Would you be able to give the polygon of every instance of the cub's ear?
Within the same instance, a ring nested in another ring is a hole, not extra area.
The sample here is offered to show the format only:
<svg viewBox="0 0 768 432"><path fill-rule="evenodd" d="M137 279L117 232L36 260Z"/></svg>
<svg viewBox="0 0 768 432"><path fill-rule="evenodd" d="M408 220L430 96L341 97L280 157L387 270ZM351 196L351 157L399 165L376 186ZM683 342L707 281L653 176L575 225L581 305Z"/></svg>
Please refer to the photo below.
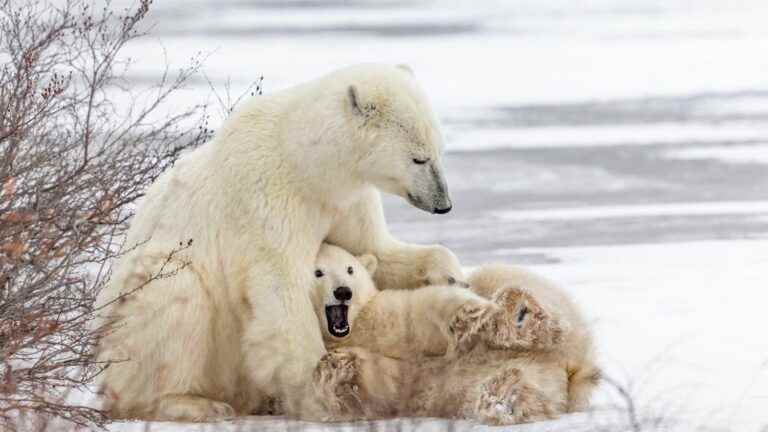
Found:
<svg viewBox="0 0 768 432"><path fill-rule="evenodd" d="M402 70L412 76L415 76L413 69L408 65L406 64L399 64L395 66L397 67L397 68Z"/></svg>
<svg viewBox="0 0 768 432"><path fill-rule="evenodd" d="M370 101L366 102L363 98L355 85L350 85L347 90L349 101L355 113L356 113L365 117L371 117L376 114L378 108L376 104Z"/></svg>
<svg viewBox="0 0 768 432"><path fill-rule="evenodd" d="M369 254L365 254L357 257L357 258L366 269L370 275L374 274L377 268L378 264L378 259L373 255Z"/></svg>

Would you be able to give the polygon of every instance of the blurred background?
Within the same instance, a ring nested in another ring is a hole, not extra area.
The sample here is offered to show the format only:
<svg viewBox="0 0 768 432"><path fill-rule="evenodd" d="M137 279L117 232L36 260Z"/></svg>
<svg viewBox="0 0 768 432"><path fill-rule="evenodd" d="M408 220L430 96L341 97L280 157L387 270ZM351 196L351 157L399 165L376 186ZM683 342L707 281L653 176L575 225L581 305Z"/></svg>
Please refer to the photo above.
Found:
<svg viewBox="0 0 768 432"><path fill-rule="evenodd" d="M197 53L204 53L204 72L219 89L230 78L233 94L238 94L261 76L267 93L308 80L345 65L363 62L407 63L413 68L444 124L450 187L456 203L454 212L438 221L392 199L387 208L392 229L414 241L441 242L458 250L466 263L479 263L494 258L533 262L539 258L501 249L525 246L563 246L765 236L768 216L768 2L762 0L718 1L714 0L482 1L329 1L165 0L155 2L149 21L155 23L151 36L129 47L135 64L130 73L137 80L155 81L166 63L179 68ZM192 104L211 97L210 85L202 79L178 97L178 104Z"/></svg>
<svg viewBox="0 0 768 432"><path fill-rule="evenodd" d="M758 430L768 423L768 338L764 336L768 254L768 6L765 0L579 0L460 1L164 0L155 2L149 20L155 24L151 35L127 47L135 63L129 75L137 84L154 82L166 66L181 67L199 52L206 56L203 71L217 88L230 79L234 95L262 76L264 93L273 92L360 61L410 64L444 124L448 178L455 210L444 217L423 214L397 199L386 198L386 211L391 230L405 241L446 244L470 267L490 260L527 264L566 285L592 319L606 371L626 383L649 418L687 417L698 426L681 430ZM202 77L176 96L178 107L212 99L210 84ZM606 387L601 400L609 405L612 392Z"/></svg>

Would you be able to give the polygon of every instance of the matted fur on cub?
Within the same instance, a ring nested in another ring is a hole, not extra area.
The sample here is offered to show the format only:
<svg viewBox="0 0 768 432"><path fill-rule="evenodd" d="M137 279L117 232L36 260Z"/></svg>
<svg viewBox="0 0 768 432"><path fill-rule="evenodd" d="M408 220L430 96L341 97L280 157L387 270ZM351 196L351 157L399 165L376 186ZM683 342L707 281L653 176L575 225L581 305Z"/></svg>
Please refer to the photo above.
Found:
<svg viewBox="0 0 768 432"><path fill-rule="evenodd" d="M376 271L376 259L371 256L355 257L335 246L323 245L317 260L316 285L312 298L329 353L319 362L314 375L314 386L324 397L338 420L400 416L426 416L469 419L488 424L513 424L555 417L560 414L585 409L599 378L599 371L595 365L591 335L578 309L565 293L553 284L521 268L504 265L489 265L476 270L469 279L471 289L455 286L431 286L410 290L377 290L371 281L371 274Z"/></svg>

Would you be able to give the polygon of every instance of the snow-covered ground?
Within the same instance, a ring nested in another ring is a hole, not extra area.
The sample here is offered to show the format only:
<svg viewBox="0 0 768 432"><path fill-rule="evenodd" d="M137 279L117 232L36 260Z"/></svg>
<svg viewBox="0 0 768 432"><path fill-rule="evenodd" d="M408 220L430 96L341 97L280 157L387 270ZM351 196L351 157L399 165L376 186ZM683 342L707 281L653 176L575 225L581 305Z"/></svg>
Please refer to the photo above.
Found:
<svg viewBox="0 0 768 432"><path fill-rule="evenodd" d="M667 430L686 431L700 430L759 431L768 424L768 340L766 336L765 292L768 287L768 240L742 240L606 246L515 249L516 253L544 255L551 263L532 265L534 269L561 283L583 307L595 332L603 367L607 375L628 388L638 406L638 416L644 423L662 417ZM339 425L323 425L287 421L281 418L248 417L237 421L205 426L199 430L305 430L387 430L402 427L406 430L445 430L450 425L442 420L397 421ZM595 416L575 415L554 421L511 428L519 431L588 430L591 422L616 424L615 431L628 430L628 420L615 412L611 405L623 404L612 387L605 384L595 399ZM150 430L174 431L195 430L189 424L150 424ZM139 431L147 426L139 423L113 425L112 430ZM460 430L484 429L478 425L463 422L452 425Z"/></svg>
<svg viewBox="0 0 768 432"><path fill-rule="evenodd" d="M318 1L166 0L154 3L156 27L152 37L128 47L136 63L130 75L140 85L156 78L165 61L178 67L198 52L208 53L204 71L215 84L231 77L235 94L263 74L267 93L355 62L374 61L411 64L446 126L447 172L456 210L445 216L424 215L397 199L385 200L391 230L406 241L446 243L469 266L496 260L526 264L563 284L575 296L593 322L603 366L611 378L629 386L644 420L662 415L675 422L675 430L755 432L768 430L768 234L768 4L763 0L556 0L403 2L397 1ZM450 425L440 420L344 425L310 425L278 419L248 418L215 425L154 424L149 430L313 430L390 429L446 430ZM510 429L524 431L594 430L593 424L620 423L609 430L633 430L625 419L606 407L621 401L612 387L604 384L596 401L597 413ZM202 79L177 96L175 105L195 103L211 95ZM111 430L143 430L147 425L119 422ZM483 428L460 422L456 428Z"/></svg>

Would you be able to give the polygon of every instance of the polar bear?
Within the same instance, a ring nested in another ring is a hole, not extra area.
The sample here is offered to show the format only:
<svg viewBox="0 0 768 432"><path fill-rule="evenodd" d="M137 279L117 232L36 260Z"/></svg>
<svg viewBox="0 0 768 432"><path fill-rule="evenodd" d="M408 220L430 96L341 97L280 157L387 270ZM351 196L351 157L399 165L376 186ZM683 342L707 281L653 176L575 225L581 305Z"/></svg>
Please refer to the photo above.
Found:
<svg viewBox="0 0 768 432"><path fill-rule="evenodd" d="M356 257L338 246L323 244L318 255L314 271L316 281L311 298L327 348L359 346L389 357L407 359L412 358L416 355L433 356L444 356L453 347L450 343L457 328L465 323L475 322L499 309L494 302L458 285L431 285L411 290L392 289L381 291L376 288L371 275L377 274L378 261L374 255L366 254Z"/></svg>
<svg viewBox="0 0 768 432"><path fill-rule="evenodd" d="M519 267L500 265L485 266L473 273L470 283L474 292L454 287L427 287L411 291L377 291L369 284L367 275L344 277L344 269L356 269L360 264L370 272L375 270L375 258L368 256L354 257L342 251L323 248L318 259L317 275L327 280L317 285L313 301L329 352L319 363L314 376L317 392L324 395L337 420L397 416L428 416L472 419L486 424L505 425L544 419L586 408L599 376L594 357L590 333L576 305L555 285ZM414 316L410 311L423 310L425 303L455 311L439 318ZM446 308L447 304L461 303L464 299L472 299L466 306ZM492 300L493 306L476 301L477 294ZM449 331L427 331L436 323Z"/></svg>
<svg viewBox="0 0 768 432"><path fill-rule="evenodd" d="M317 420L328 417L325 402L311 391L313 369L325 350L309 296L314 276L311 271L321 243L327 240L358 254L373 254L382 270L376 278L378 287L415 287L428 283L452 282L463 278L457 258L445 247L414 245L398 241L387 231L379 190L401 196L417 208L439 215L452 210L441 162L442 139L439 125L424 94L407 68L374 64L351 66L296 87L246 101L225 122L212 140L183 157L151 186L131 223L124 254L117 263L109 285L100 295L98 305L106 305L102 323L112 327L99 343L98 360L112 362L102 375L101 388L112 417L172 420L208 420L256 411L264 400L262 389L278 388L288 415Z"/></svg>

